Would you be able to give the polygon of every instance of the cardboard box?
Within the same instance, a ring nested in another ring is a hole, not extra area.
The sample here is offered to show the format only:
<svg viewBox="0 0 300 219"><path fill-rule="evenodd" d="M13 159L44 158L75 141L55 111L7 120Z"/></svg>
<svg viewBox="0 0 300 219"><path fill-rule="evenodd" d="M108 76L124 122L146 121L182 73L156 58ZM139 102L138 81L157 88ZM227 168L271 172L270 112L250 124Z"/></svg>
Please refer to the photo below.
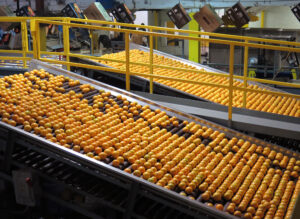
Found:
<svg viewBox="0 0 300 219"><path fill-rule="evenodd" d="M112 11L113 16L114 16L117 21L117 22L126 23L134 23L134 17L132 13L128 8L125 3L124 3L116 6Z"/></svg>
<svg viewBox="0 0 300 219"><path fill-rule="evenodd" d="M172 9L167 12L167 14L172 21L176 26L179 30L180 29L185 25L191 21L191 19L189 15L180 3L179 3L172 8Z"/></svg>
<svg viewBox="0 0 300 219"><path fill-rule="evenodd" d="M87 7L84 11L85 16L89 19L95 20L99 20L110 21L111 19L111 18L108 14L104 8L101 4L100 2L94 2L96 3L92 3L88 8Z"/></svg>
<svg viewBox="0 0 300 219"><path fill-rule="evenodd" d="M201 8L199 12L195 13L193 17L203 29L207 32L212 32L214 31L223 24L223 22L219 16L217 14L213 8L209 5L205 5L205 6Z"/></svg>
<svg viewBox="0 0 300 219"><path fill-rule="evenodd" d="M250 20L250 18L247 13L247 12L243 6L238 2L233 6L227 10L222 18L222 19L226 25L234 25L238 28L240 28L246 24L248 24Z"/></svg>
<svg viewBox="0 0 300 219"><path fill-rule="evenodd" d="M0 16L14 16L14 14L10 9L8 6L0 6ZM9 27L9 25L10 27L12 23L8 22L0 22L0 27L3 31L7 31Z"/></svg>

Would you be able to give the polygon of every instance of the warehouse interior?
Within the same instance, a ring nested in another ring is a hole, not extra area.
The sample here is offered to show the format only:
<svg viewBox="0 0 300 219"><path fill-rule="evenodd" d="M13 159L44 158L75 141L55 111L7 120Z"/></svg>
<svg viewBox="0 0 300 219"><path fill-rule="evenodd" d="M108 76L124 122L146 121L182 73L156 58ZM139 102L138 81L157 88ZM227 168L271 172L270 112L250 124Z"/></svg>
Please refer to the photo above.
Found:
<svg viewBox="0 0 300 219"><path fill-rule="evenodd" d="M300 218L300 15L300 1L242 0L171 0L167 1L149 0L0 0L0 216L5 219L104 218L148 219L216 218L232 219L239 218L251 219L274 218L295 219Z"/></svg>

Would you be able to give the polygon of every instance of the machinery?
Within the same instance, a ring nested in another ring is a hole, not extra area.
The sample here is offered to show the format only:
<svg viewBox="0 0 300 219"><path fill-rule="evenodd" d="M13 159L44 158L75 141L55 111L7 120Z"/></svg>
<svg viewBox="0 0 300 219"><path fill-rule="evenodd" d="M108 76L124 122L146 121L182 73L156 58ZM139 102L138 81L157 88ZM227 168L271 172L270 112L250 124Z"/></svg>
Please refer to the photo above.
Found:
<svg viewBox="0 0 300 219"><path fill-rule="evenodd" d="M226 126L227 125L227 107L214 103L206 99L191 94L154 81L154 89L155 95L150 95L146 93L149 91L149 83L148 79L131 75L131 88L138 94L179 110L191 114L199 116ZM254 135L278 144L288 147L292 147L296 150L298 150L300 143L299 132L300 128L299 124L300 122L299 118L292 118L287 116L277 115L276 116L268 113L238 108L234 108L234 120L232 128L234 128ZM73 70L92 78L124 89L125 79L124 75L111 72L98 71L89 69L78 69L74 68ZM158 51L154 51L154 54L160 55L192 66L198 69L204 69L208 71L224 73L225 72L203 65L190 61L165 53ZM76 61L84 63L108 67L92 59L76 59ZM147 52L149 48L131 43L130 46L131 49L136 49ZM261 87L282 92L282 90L257 83L253 83ZM267 127L269 131L268 135L264 135Z"/></svg>
<svg viewBox="0 0 300 219"><path fill-rule="evenodd" d="M1 141L0 154L1 165L0 178L6 182L4 191L14 188L17 203L28 206L21 214L26 215L46 215L50 213L54 216L58 214L62 217L74 217L74 211L91 218L163 218L197 218L201 217L216 218L237 218L223 211L209 206L203 201L203 197L193 194L187 197L178 194L177 190L171 191L141 178L125 172L124 168L130 167L128 161L117 167L113 167L112 158L108 157L100 162L72 149L63 147L31 132L24 131L22 126L13 127L4 122L4 116L0 124L0 137ZM120 94L128 100L143 105L149 105L151 110L161 110L166 112L168 116L177 116L179 123L178 127L171 126L166 128L172 133L188 138L189 134L183 130L184 124L183 120L197 124L225 134L226 138L230 139L234 137L248 141L255 147L260 144L262 149L268 148L276 153L281 153L285 159L292 157L299 161L300 155L296 152L255 138L202 119L182 113L141 97L76 74L43 63L38 61L32 60L30 69L43 69L54 75L63 75L70 79L77 80L82 84L90 84L96 89L82 96L90 103L94 96L98 94L100 89L109 92L110 97L116 100ZM63 88L69 91L80 92L78 87L70 88L66 83ZM10 216L21 212L4 211L4 215ZM203 137L202 144L207 145L212 141ZM52 203L65 207L59 212L57 206ZM46 209L45 212L38 211L42 205ZM45 202L44 200L50 200L52 204ZM65 209L72 209L72 213ZM12 188L10 183L14 183ZM52 211L48 209L56 209Z"/></svg>

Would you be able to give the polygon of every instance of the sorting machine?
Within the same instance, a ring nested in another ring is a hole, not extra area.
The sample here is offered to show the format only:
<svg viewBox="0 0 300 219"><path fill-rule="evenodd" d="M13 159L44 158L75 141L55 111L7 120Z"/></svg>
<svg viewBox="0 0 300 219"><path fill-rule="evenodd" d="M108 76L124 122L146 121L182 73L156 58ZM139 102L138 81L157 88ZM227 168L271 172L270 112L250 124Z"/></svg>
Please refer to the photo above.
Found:
<svg viewBox="0 0 300 219"><path fill-rule="evenodd" d="M199 197L193 200L147 181L112 166L111 160L99 161L51 142L30 132L25 132L20 126L14 127L0 121L0 161L1 166L0 177L0 188L6 187L6 191L13 187L17 203L28 207L24 209L31 209L31 216L37 214L43 215L51 209L45 202L50 201L53 210L53 202L65 209L60 211L59 215L66 218L75 212L90 218L212 218L228 218L232 219L237 217L208 206L200 201ZM176 116L181 124L183 120L191 121L225 133L227 138L237 137L264 147L268 147L289 157L293 156L299 161L300 153L261 140L203 119L177 111L142 97L77 74L34 60L32 59L30 69L44 69L53 75L62 75L77 80L82 84L89 84L100 90L110 91L113 97L121 94L130 102L135 101L142 105L149 105L151 110L160 109L165 111L170 116ZM83 96L89 100L94 96L95 92ZM180 130L169 127L179 135L185 134ZM14 212L1 210L6 214L11 216ZM78 214L75 218L81 218ZM71 209L71 213L66 209ZM25 211L21 214L25 215Z"/></svg>

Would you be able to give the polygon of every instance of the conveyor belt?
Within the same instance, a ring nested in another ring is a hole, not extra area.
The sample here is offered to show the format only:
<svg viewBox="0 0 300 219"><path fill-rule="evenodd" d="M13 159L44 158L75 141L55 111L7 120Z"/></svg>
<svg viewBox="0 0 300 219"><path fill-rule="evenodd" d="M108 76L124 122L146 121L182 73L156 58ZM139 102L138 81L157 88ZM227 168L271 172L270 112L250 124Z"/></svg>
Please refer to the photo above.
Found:
<svg viewBox="0 0 300 219"><path fill-rule="evenodd" d="M228 73L211 67L194 62L185 59L166 53L156 50L154 50L153 53L159 55L187 64L194 67L199 70L203 69L203 70L212 72L229 74ZM155 86L156 84L158 88L163 88L169 90L173 92L177 92L182 95L188 96L192 99L197 99L203 101L209 101L209 100L201 98L201 97L193 95L189 93L179 90L173 88L162 84L157 82L154 82ZM274 91L281 92L285 92L283 91L270 86L255 82L249 81L248 80L248 84L258 85L259 87ZM149 52L149 48L139 45L132 43L130 43L130 49L135 49L147 52ZM149 82L147 81L149 80L139 76L131 76L133 80L132 83L141 84L141 82ZM105 65L91 59L81 59L84 61L90 64L99 65L97 66L111 67L106 65ZM125 78L123 74L121 74L117 76L120 80L121 78ZM160 93L162 92L158 91L156 92ZM240 81L239 78L238 81Z"/></svg>
<svg viewBox="0 0 300 219"><path fill-rule="evenodd" d="M233 108L232 124L232 128L236 130L244 130L242 131L264 135L268 129L268 135L273 136L276 141L272 142L273 143L298 151L300 150L300 118L288 117L280 115L269 114L264 112L259 112L255 111L251 112L247 110L238 108ZM205 102L175 97L171 97L163 95L151 94L144 92L139 92L135 91L134 93L161 104L188 114L191 114L217 123L221 125L228 126L228 114L226 106L219 105L217 106L209 102ZM284 139L286 138L292 139L290 142ZM260 138L265 140L265 137Z"/></svg>
<svg viewBox="0 0 300 219"><path fill-rule="evenodd" d="M206 101L211 102L215 104L219 104L192 94L170 87L158 82L154 82L154 93L160 94L174 96L196 100ZM193 62L180 58L176 57L172 55L155 50L154 53L180 62L199 69L203 69L207 71L211 71L221 73L226 73L221 71ZM136 86L141 87L143 91L149 90L149 83L148 79L136 76L131 76L131 81L132 85ZM119 74L110 72L105 72L101 71L101 74L107 77L116 79L121 81L125 81L125 77L123 74ZM252 84L265 89L278 92L285 92L283 91L269 86L254 82L249 81L248 84ZM82 62L95 65L109 67L98 62L99 61L94 61L90 59L80 59ZM130 44L131 49L136 49L148 52L149 48L144 47L134 44ZM94 74L92 77L100 76L98 74ZM250 112L256 110L251 110L245 109ZM236 81L241 81L240 79ZM287 115L283 117L288 117Z"/></svg>
<svg viewBox="0 0 300 219"><path fill-rule="evenodd" d="M198 192L192 195L195 200L184 197L175 192L166 189L122 171L125 167L130 167L129 163L124 162L124 165L120 165L119 169L111 166L112 159L109 157L101 162L69 149L62 147L43 138L24 131L19 127L13 127L2 122L0 122L1 127L26 139L30 142L36 142L31 146L27 146L34 151L29 153L31 159L27 160L28 152L25 152L26 155L24 159L21 157L18 161L36 166L34 162L38 161L43 156L34 152L35 150L53 157L69 164L74 160L73 166L80 166L84 171L97 176L103 174L110 175L105 179L112 183L120 185L121 183L125 188L129 188L124 181L132 183L133 187L137 186L142 188L139 194L146 194L149 199L167 203L172 202L171 206L182 205L181 211L188 215L194 215L205 214L219 218L233 218L233 216L226 213L207 206L206 204L202 203L201 194ZM234 137L242 138L256 144L269 147L290 157L293 156L299 160L300 156L299 154L286 149L243 134L196 117L190 116L157 104L151 101L138 96L89 79L58 68L33 60L32 62L31 69L38 69L42 68L55 75L63 75L67 77L79 80L83 84L90 83L98 90L103 89L111 92L111 98L115 98L118 94L122 94L130 102L135 101L142 105L148 104L152 110L159 108L167 112L167 115L177 117L179 122L178 128L170 126L165 127L172 133L176 133L180 136L189 137L190 133L180 130L185 126L180 124L185 120L210 127L214 130L218 130L225 133L228 139ZM98 92L92 91L85 94L84 97L90 104L92 97ZM206 145L210 143L211 139L203 139L202 143ZM65 84L63 89L67 90L74 89ZM169 212L170 216L177 213ZM17 142L19 138L13 137ZM19 156L16 152L15 159ZM136 211L144 211L142 208ZM61 166L56 167L60 170ZM87 169L82 166L90 167ZM164 212L163 208L159 211ZM76 92L80 90L75 88ZM138 197L134 194L134 198ZM39 147L35 146L38 143ZM15 153L11 152L12 156ZM129 201L132 199L129 196ZM51 170L51 163L49 167ZM56 172L54 169L52 173ZM186 209L183 210L185 205ZM132 193L137 193L136 191Z"/></svg>

